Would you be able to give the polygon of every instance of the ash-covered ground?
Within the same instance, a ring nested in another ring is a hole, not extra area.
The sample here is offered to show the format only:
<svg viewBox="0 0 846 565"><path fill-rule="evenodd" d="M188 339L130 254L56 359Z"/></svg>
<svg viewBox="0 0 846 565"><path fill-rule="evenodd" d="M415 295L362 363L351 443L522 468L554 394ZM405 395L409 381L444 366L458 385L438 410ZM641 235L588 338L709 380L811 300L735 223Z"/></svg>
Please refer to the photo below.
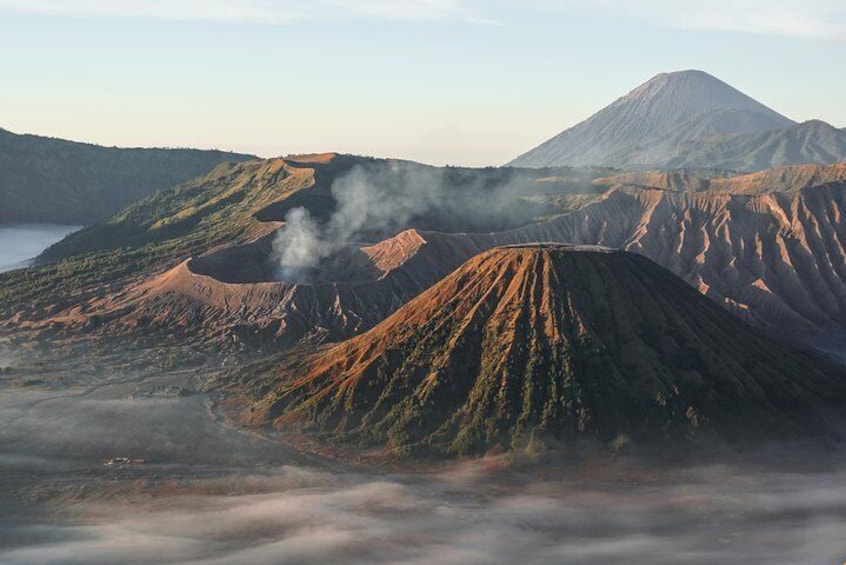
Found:
<svg viewBox="0 0 846 565"><path fill-rule="evenodd" d="M210 410L210 396L202 391L203 369L141 371L109 365L55 369L26 363L6 353L0 388L0 563L102 563L515 563L841 563L846 557L846 462L839 453L773 449L733 461L653 465L629 456L576 463L504 465L495 459L423 466L365 468L300 453L277 442L229 426Z"/></svg>

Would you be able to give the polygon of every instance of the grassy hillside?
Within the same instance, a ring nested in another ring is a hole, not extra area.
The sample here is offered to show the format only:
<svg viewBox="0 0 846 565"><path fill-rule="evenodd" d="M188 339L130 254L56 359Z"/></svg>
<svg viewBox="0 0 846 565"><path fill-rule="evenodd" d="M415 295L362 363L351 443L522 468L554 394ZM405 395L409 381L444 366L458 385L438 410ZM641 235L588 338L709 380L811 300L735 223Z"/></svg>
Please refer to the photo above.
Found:
<svg viewBox="0 0 846 565"><path fill-rule="evenodd" d="M158 189L168 188L209 172L220 163L245 161L252 156L214 150L113 148L30 135L18 135L0 128L0 223L19 223L36 222L87 225L106 220L121 209Z"/></svg>
<svg viewBox="0 0 846 565"><path fill-rule="evenodd" d="M131 280L149 277L193 255L199 254L219 246L244 242L273 228L258 221L252 215L274 202L314 183L313 169L293 167L279 159L220 165L206 176L189 182L177 188L156 193L122 212L105 224L84 229L49 249L44 256L50 263L38 268L14 271L0 275L0 312L7 316L20 311L35 311L48 306L55 310L120 287Z"/></svg>

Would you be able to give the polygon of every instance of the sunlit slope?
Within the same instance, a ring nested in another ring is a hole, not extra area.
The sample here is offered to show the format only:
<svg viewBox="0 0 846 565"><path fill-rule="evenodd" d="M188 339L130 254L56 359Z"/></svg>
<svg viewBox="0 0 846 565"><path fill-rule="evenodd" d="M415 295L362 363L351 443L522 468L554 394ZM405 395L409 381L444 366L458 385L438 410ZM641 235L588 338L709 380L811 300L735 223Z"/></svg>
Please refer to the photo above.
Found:
<svg viewBox="0 0 846 565"><path fill-rule="evenodd" d="M285 428L313 430L344 438L387 444L399 451L418 450L452 454L480 453L497 445L509 449L532 442L553 443L589 438L609 443L622 435L637 441L685 440L706 432L730 441L769 435L788 436L822 433L827 429L817 409L845 398L844 370L769 341L648 259L623 252L543 244L493 249L475 257L369 332L311 357L286 361L263 386L273 388L253 408L252 423L267 422Z"/></svg>
<svg viewBox="0 0 846 565"><path fill-rule="evenodd" d="M253 216L267 206L314 184L314 169L306 167L297 167L279 159L220 165L210 173L174 189L159 192L125 210L106 223L80 231L45 252L46 265L40 268L4 273L0 287L0 311L38 318L74 305L84 308L88 300L118 292L134 282L150 278L194 255L222 246L248 241L267 233L279 225L257 221Z"/></svg>

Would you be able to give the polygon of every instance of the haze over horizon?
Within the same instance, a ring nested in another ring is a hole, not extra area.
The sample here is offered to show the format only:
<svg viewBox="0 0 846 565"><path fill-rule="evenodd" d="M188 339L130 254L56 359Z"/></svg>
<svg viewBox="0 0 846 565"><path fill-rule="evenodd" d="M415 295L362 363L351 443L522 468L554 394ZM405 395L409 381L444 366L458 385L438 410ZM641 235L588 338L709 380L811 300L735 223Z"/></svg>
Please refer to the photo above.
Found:
<svg viewBox="0 0 846 565"><path fill-rule="evenodd" d="M838 1L820 0L804 3L751 1L739 8L721 0L680 7L664 0L631 3L536 0L528 3L433 0L315 2L306 6L286 1L149 2L141 6L123 1L42 1L0 0L0 46L16 56L0 63L7 85L0 97L0 128L107 145L217 148L269 156L318 151L333 151L410 159L433 164L498 165L584 119L658 73L694 68L706 71L793 120L822 119L837 127L846 127L846 111L841 102L846 80L836 72L821 72L822 64L834 68L846 58L846 12Z"/></svg>

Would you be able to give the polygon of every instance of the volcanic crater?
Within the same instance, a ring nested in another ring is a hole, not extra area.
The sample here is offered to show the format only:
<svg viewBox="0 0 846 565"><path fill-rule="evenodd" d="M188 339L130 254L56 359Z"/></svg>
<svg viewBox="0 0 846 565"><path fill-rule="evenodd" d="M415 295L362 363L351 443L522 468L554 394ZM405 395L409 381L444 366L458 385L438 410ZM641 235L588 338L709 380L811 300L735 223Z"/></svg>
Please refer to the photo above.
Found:
<svg viewBox="0 0 846 565"><path fill-rule="evenodd" d="M272 283L289 284L339 284L379 281L406 263L426 242L416 230L406 230L395 236L376 243L352 242L321 260L318 266L304 271L296 280L286 279L283 273L281 261L274 247L274 243L280 232L275 231L250 243L223 248L189 260L186 267L194 274L207 276L224 283L239 284Z"/></svg>

